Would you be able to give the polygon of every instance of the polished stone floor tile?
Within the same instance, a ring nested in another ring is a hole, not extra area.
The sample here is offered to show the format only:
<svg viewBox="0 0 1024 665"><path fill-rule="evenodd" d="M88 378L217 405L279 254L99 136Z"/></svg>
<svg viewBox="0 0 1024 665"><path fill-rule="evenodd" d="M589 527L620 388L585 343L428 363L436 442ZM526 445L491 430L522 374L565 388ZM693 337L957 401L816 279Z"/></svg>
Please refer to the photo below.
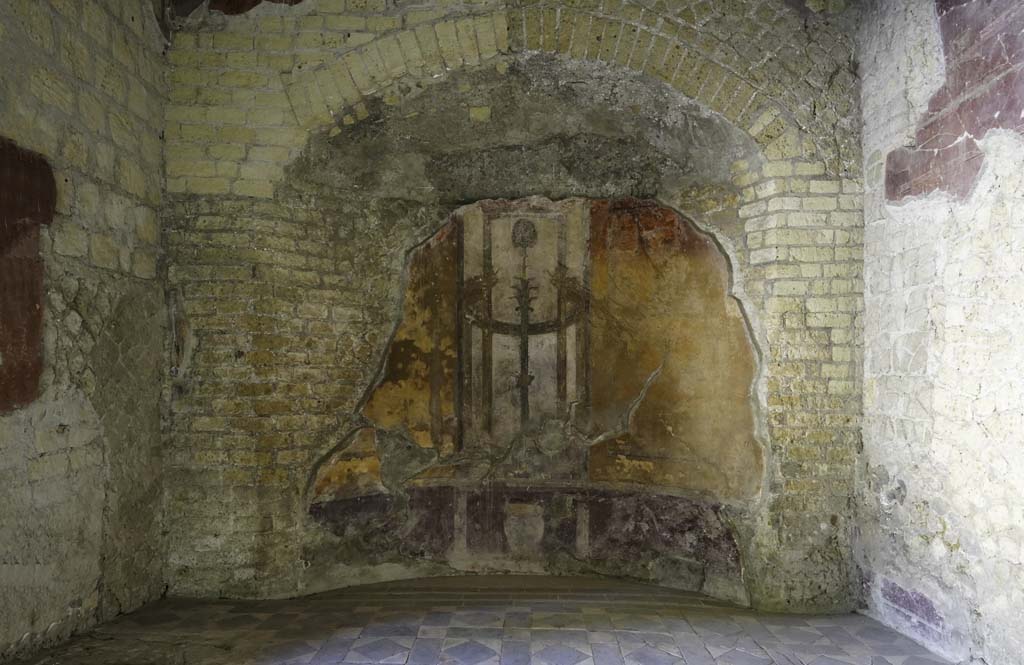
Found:
<svg viewBox="0 0 1024 665"><path fill-rule="evenodd" d="M109 623L58 648L38 655L24 665L377 665L949 665L907 638L863 616L796 616L759 614L702 596L633 583L591 578L495 577L479 576L418 580L363 586L291 600L237 601L165 600Z"/></svg>

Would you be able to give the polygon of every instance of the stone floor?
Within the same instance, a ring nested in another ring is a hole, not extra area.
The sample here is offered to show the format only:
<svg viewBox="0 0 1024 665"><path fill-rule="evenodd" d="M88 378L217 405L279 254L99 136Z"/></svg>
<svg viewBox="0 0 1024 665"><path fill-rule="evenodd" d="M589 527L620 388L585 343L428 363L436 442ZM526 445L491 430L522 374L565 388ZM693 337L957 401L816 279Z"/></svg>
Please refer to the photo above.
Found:
<svg viewBox="0 0 1024 665"><path fill-rule="evenodd" d="M37 665L336 665L346 663L485 665L839 665L941 665L946 663L915 643L865 617L854 615L821 617L767 615L744 611L704 597L650 586L601 579L481 576L409 581L365 586L297 599L274 601L221 601L165 600L119 619L27 662Z"/></svg>

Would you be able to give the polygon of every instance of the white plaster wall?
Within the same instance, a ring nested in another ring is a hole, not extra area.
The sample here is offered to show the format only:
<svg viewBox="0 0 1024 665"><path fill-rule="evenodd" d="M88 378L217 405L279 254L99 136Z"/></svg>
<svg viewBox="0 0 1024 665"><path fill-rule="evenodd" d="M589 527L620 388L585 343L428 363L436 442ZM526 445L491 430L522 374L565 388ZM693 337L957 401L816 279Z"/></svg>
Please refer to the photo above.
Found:
<svg viewBox="0 0 1024 665"><path fill-rule="evenodd" d="M866 578L867 612L958 661L1005 665L1020 665L1024 650L1024 361L1024 139L1013 133L993 130L981 143L986 158L983 173L969 199L960 202L941 192L895 205L884 201L884 164L887 153L907 142L930 95L942 84L944 73L933 0L876 3L870 8L860 37L866 169L865 306L865 391L864 448L858 484L861 522L857 556Z"/></svg>
<svg viewBox="0 0 1024 665"><path fill-rule="evenodd" d="M862 108L865 121L863 134L864 152L867 167L875 167L880 163L884 166L885 155L895 147L910 143L917 123L932 96L945 82L945 64L934 0L868 0L858 39L858 57L862 82ZM878 177L870 177L871 185L881 185L884 181Z"/></svg>
<svg viewBox="0 0 1024 665"><path fill-rule="evenodd" d="M946 471L943 482L932 483L936 506L944 498L946 513L936 525L943 546L932 543L934 561L947 573L955 588L975 589L968 606L972 622L970 639L990 665L1020 663L1024 655L1024 437L1024 139L1016 133L991 131L983 143L987 167L973 197L964 205L956 205L941 242L940 285L935 305L943 308L943 324L936 327L933 463Z"/></svg>

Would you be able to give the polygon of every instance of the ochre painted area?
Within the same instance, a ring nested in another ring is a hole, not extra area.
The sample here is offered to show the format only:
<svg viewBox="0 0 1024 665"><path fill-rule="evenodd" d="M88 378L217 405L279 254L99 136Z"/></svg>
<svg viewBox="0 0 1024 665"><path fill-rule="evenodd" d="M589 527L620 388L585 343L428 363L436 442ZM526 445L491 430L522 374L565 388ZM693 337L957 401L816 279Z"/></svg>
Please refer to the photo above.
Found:
<svg viewBox="0 0 1024 665"><path fill-rule="evenodd" d="M649 202L628 201L596 201L591 210L591 260L593 389L592 426L597 432L612 429L632 400L656 371L644 400L637 407L627 432L591 448L589 478L598 482L626 482L708 492L718 498L736 498L753 495L760 482L762 467L760 447L755 439L750 394L756 361L738 303L728 295L729 275L725 257L709 236L701 233L674 212Z"/></svg>
<svg viewBox="0 0 1024 665"><path fill-rule="evenodd" d="M315 494L328 500L344 499L386 491L381 480L380 458L377 451L375 432L374 428L364 428L355 433L350 444L322 464L314 489Z"/></svg>
<svg viewBox="0 0 1024 665"><path fill-rule="evenodd" d="M384 371L363 410L364 415L382 429L398 429L423 448L436 448L445 453L453 452L457 435L454 398L457 367L456 285L458 264L456 226L450 223L414 252L409 263L407 287L405 292L402 318L388 349Z"/></svg>

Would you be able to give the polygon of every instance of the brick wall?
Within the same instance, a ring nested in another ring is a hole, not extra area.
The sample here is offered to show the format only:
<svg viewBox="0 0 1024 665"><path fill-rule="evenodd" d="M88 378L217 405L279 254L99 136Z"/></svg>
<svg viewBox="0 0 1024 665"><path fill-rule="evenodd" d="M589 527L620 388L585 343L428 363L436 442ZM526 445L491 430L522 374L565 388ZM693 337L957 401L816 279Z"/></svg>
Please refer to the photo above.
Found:
<svg viewBox="0 0 1024 665"><path fill-rule="evenodd" d="M750 593L764 607L816 609L851 606L855 574L848 557L853 469L859 428L861 273L860 162L850 40L837 23L774 2L684 3L669 10L640 3L408 6L322 0L288 7L268 2L241 16L197 15L174 39L167 124L167 167L171 286L181 292L182 347L188 372L175 383L170 558L171 588L187 593L267 595L398 574L398 569L347 569L327 537L308 523L303 496L309 472L373 379L395 312L404 252L428 235L458 203L488 196L650 195L704 219L732 256L736 290L753 321L765 371L752 397L759 405L769 468L762 494L749 506L736 506L747 549ZM645 138L650 167L600 176L617 164L610 146L593 179L575 163L596 164L602 160L569 133L550 137L570 158L549 153L518 167L490 148L473 155L471 143L515 145L505 130L541 136L548 130L533 108L518 110L559 70L579 108L590 109L620 131L627 102L610 92L613 83L635 90L634 106L669 119L686 115L673 107L689 97L722 128L700 158L724 172L701 181L693 167L659 183L658 168L676 158L688 140ZM509 101L501 81L534 76L533 92Z"/></svg>
<svg viewBox="0 0 1024 665"><path fill-rule="evenodd" d="M163 187L162 143L164 84L163 38L149 1L62 1L12 0L0 6L0 135L33 153L53 171L57 199L51 224L36 229L39 242L23 250L22 264L39 268L35 302L41 326L31 333L41 369L33 387L19 371L13 379L25 396L0 416L0 657L53 641L160 595L162 588L158 478L163 296L156 279L159 256L158 213ZM0 276L0 301L11 303L19 285ZM0 256L10 250L6 232L0 232ZM5 347L0 363L16 363Z"/></svg>

